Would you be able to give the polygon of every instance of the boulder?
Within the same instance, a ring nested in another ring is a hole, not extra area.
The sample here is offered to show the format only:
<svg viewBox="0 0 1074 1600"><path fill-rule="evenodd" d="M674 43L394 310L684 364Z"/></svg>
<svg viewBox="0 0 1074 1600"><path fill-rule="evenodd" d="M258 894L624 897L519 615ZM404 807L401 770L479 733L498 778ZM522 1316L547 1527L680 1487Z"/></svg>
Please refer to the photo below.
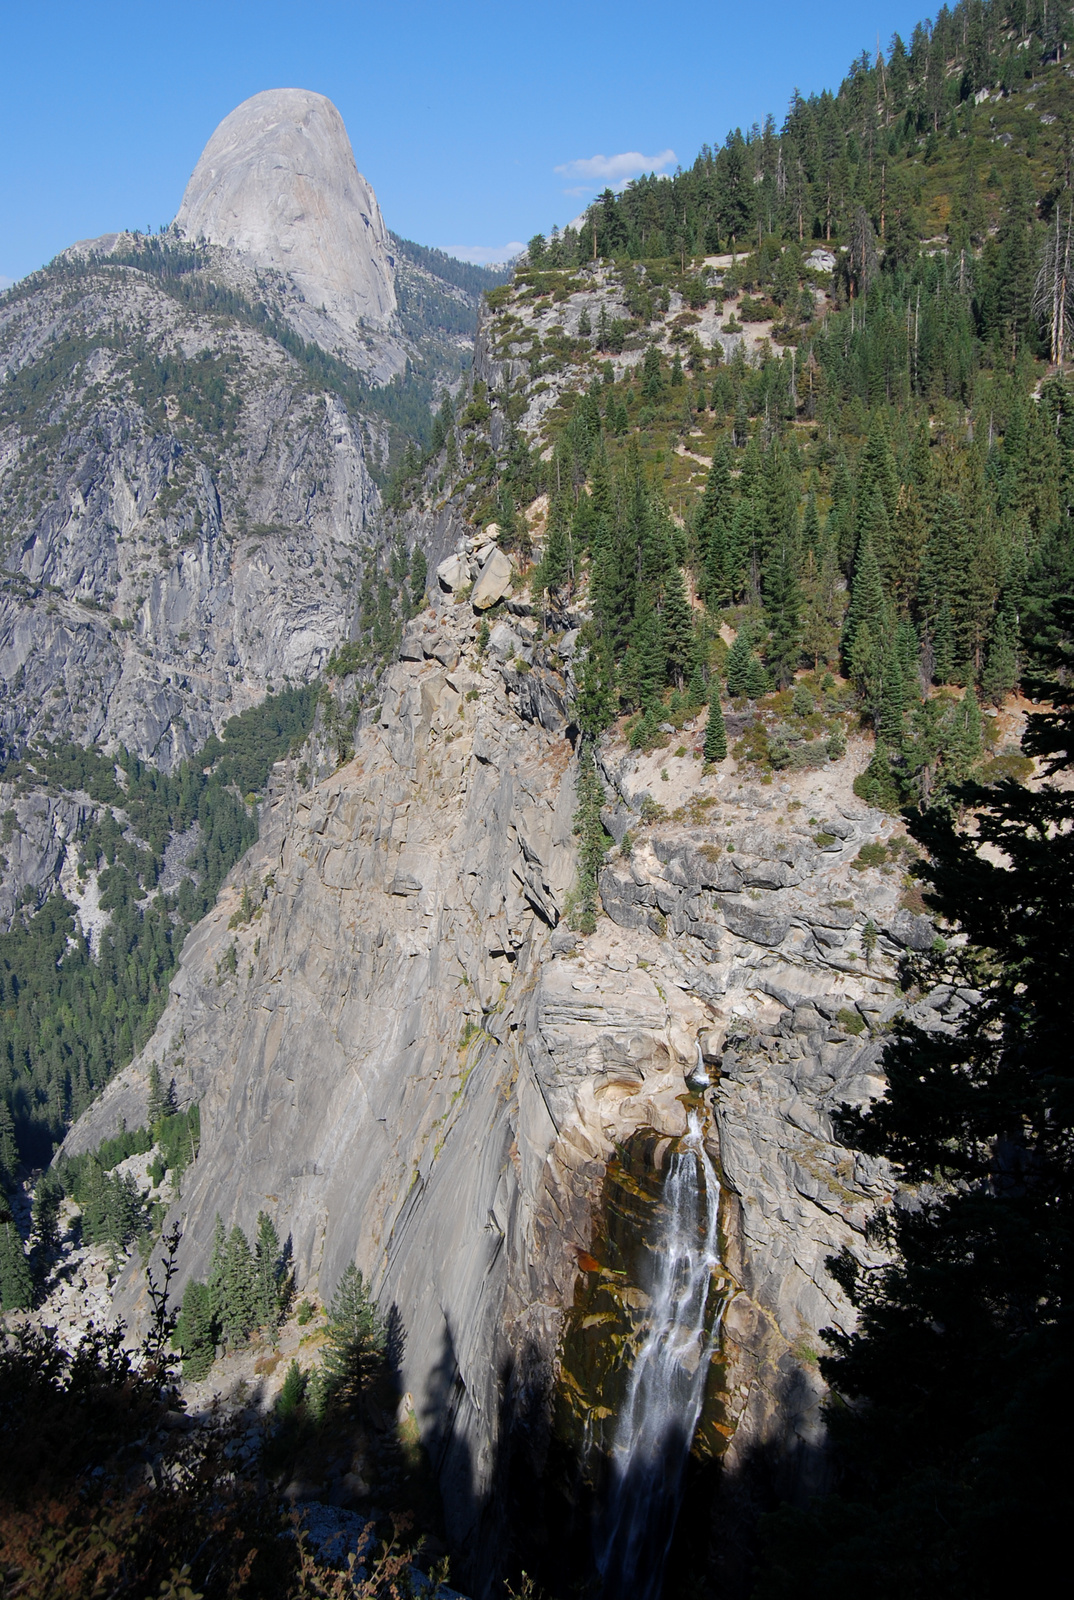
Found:
<svg viewBox="0 0 1074 1600"><path fill-rule="evenodd" d="M935 929L932 923L927 917L915 914L905 909L899 909L888 925L886 931L895 942L904 948L920 952L931 949L936 936Z"/></svg>
<svg viewBox="0 0 1074 1600"><path fill-rule="evenodd" d="M500 621L491 629L487 646L487 653L501 662L513 659L520 654L524 647L523 642L505 621Z"/></svg>
<svg viewBox="0 0 1074 1600"><path fill-rule="evenodd" d="M437 569L437 579L444 590L454 592L466 586L469 581L469 565L464 555L457 554L448 557L440 563Z"/></svg>
<svg viewBox="0 0 1074 1600"><path fill-rule="evenodd" d="M474 586L471 598L474 608L478 610L488 609L504 596L511 584L513 569L509 558L502 550L494 549L484 563Z"/></svg>

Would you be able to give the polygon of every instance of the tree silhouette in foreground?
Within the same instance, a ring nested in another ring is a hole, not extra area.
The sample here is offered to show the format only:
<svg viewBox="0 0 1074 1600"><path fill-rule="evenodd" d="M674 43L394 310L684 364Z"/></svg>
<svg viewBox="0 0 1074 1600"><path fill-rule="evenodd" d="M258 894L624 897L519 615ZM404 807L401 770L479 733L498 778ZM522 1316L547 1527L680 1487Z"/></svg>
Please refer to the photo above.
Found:
<svg viewBox="0 0 1074 1600"><path fill-rule="evenodd" d="M930 854L922 873L932 909L967 938L964 946L923 959L916 980L958 984L968 1004L955 1030L936 1033L903 1022L885 1053L888 1092L865 1112L845 1110L841 1130L850 1143L892 1162L902 1185L895 1204L873 1223L873 1234L892 1249L890 1264L863 1270L848 1250L829 1265L859 1311L855 1333L826 1332L831 1352L820 1364L833 1392L827 1413L840 1477L839 1492L805 1512L784 1510L768 1520L760 1600L792 1594L802 1600L854 1581L872 1596L1009 1594L1061 1560L1071 1385L1071 1268L1074 1249L1074 1056L1070 1044L1074 1015L1074 792L1049 780L1033 791L1008 779L992 788L969 785L959 793L968 821L935 810L911 817L910 828ZM1050 636L1033 644L1053 677L1032 687L1054 709L1030 716L1022 748L1040 759L1050 780L1074 767L1074 600L1052 607Z"/></svg>

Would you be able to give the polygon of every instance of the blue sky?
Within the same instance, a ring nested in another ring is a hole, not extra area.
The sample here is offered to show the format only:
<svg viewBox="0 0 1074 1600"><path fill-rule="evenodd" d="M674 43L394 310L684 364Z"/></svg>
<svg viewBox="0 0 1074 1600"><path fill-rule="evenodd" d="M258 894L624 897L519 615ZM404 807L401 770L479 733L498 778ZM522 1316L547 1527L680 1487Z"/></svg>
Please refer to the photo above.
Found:
<svg viewBox="0 0 1074 1600"><path fill-rule="evenodd" d="M773 112L780 121L792 91L836 86L853 57L899 30L907 37L922 11L904 0L819 0L763 6L682 0L673 5L589 3L423 0L301 0L300 4L239 0L126 0L0 0L0 277L20 277L75 240L124 227L153 228L173 217L198 155L217 123L241 100L265 88L297 85L327 94L343 113L359 167L374 185L389 227L420 242L502 257L507 247L573 218L596 190L645 170L690 163L701 145Z"/></svg>

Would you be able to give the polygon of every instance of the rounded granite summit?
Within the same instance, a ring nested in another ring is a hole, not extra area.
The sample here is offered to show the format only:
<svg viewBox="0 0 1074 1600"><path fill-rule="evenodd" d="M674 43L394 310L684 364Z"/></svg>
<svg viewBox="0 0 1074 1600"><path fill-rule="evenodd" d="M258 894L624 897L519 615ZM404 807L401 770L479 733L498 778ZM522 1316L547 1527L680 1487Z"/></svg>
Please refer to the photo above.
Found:
<svg viewBox="0 0 1074 1600"><path fill-rule="evenodd" d="M304 89L273 89L251 96L223 119L207 143L188 184L176 220L177 227L189 237L233 249L289 275L310 305L321 307L338 322L384 324L395 310L394 274L387 231L373 189L358 170L342 116L327 97Z"/></svg>

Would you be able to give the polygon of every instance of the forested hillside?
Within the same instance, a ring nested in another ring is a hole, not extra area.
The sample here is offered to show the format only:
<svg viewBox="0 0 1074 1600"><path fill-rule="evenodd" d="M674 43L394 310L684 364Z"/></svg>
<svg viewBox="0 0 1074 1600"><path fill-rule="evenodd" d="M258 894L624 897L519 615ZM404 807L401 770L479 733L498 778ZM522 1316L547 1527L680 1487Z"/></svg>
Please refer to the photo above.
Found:
<svg viewBox="0 0 1074 1600"><path fill-rule="evenodd" d="M985 753L980 707L1003 703L1047 629L1050 603L1074 581L1071 524L1074 396L1064 368L1072 297L1070 158L1074 93L1063 58L1069 19L1040 8L962 5L872 60L862 56L837 92L794 99L781 130L770 116L669 179L646 178L596 200L579 231L535 237L512 286L492 291L483 363L468 407L445 422L436 485L460 487L475 519L499 523L501 540L542 558L534 577L552 616L584 595L592 611L579 720L593 734L622 712L650 712L640 737L648 739L675 696L707 694L710 672L723 666L719 627L729 623L765 670L754 692L784 690L804 668L817 695L848 692L879 741L865 793L879 802L935 801ZM781 763L804 731L784 714L773 751L758 734L750 751L762 767ZM550 496L547 523L520 515L541 493ZM727 690L743 694L745 662Z"/></svg>
<svg viewBox="0 0 1074 1600"><path fill-rule="evenodd" d="M265 785L272 763L307 735L317 702L317 688L301 688L267 700L229 722L223 734L173 774L163 774L123 751L117 761L64 741L35 749L21 762L8 764L2 776L15 790L75 792L85 797L84 820L67 844L77 859L80 887L93 879L104 924L94 945L76 917L76 905L58 890L37 909L31 896L0 943L0 1183L13 1180L18 1158L42 1164L75 1116L148 1038L159 1017L186 933L211 907L223 878L257 835L256 797Z"/></svg>
<svg viewBox="0 0 1074 1600"><path fill-rule="evenodd" d="M878 1596L1003 1594L1061 1561L1062 1457L1069 1406L1070 1211L1070 792L1047 779L1069 774L1071 627L1074 616L1074 388L1068 371L1072 294L1074 86L1065 60L1071 17L1045 5L962 4L854 66L838 92L794 100L781 128L771 119L702 152L689 170L600 196L578 230L535 237L511 288L495 289L473 396L446 430L433 485L460 486L475 519L494 523L525 568L550 648L582 621L575 715L584 736L618 722L638 747L674 743L685 716L710 701L706 759L724 756L724 708L734 712L738 764L760 773L842 759L838 716L872 732L875 753L854 787L866 801L897 812L925 850L912 891L953 939L905 963L905 992L959 996L959 1020L941 1031L896 1020L883 1059L888 1094L840 1123L848 1144L890 1162L904 1189L869 1226L887 1260L865 1268L849 1250L827 1263L861 1316L855 1333L825 1333L834 1493L764 1523L750 1555L763 1599L826 1595L848 1583ZM1029 713L1022 745L997 737L1001 708ZM728 1559L710 1536L710 1573Z"/></svg>

